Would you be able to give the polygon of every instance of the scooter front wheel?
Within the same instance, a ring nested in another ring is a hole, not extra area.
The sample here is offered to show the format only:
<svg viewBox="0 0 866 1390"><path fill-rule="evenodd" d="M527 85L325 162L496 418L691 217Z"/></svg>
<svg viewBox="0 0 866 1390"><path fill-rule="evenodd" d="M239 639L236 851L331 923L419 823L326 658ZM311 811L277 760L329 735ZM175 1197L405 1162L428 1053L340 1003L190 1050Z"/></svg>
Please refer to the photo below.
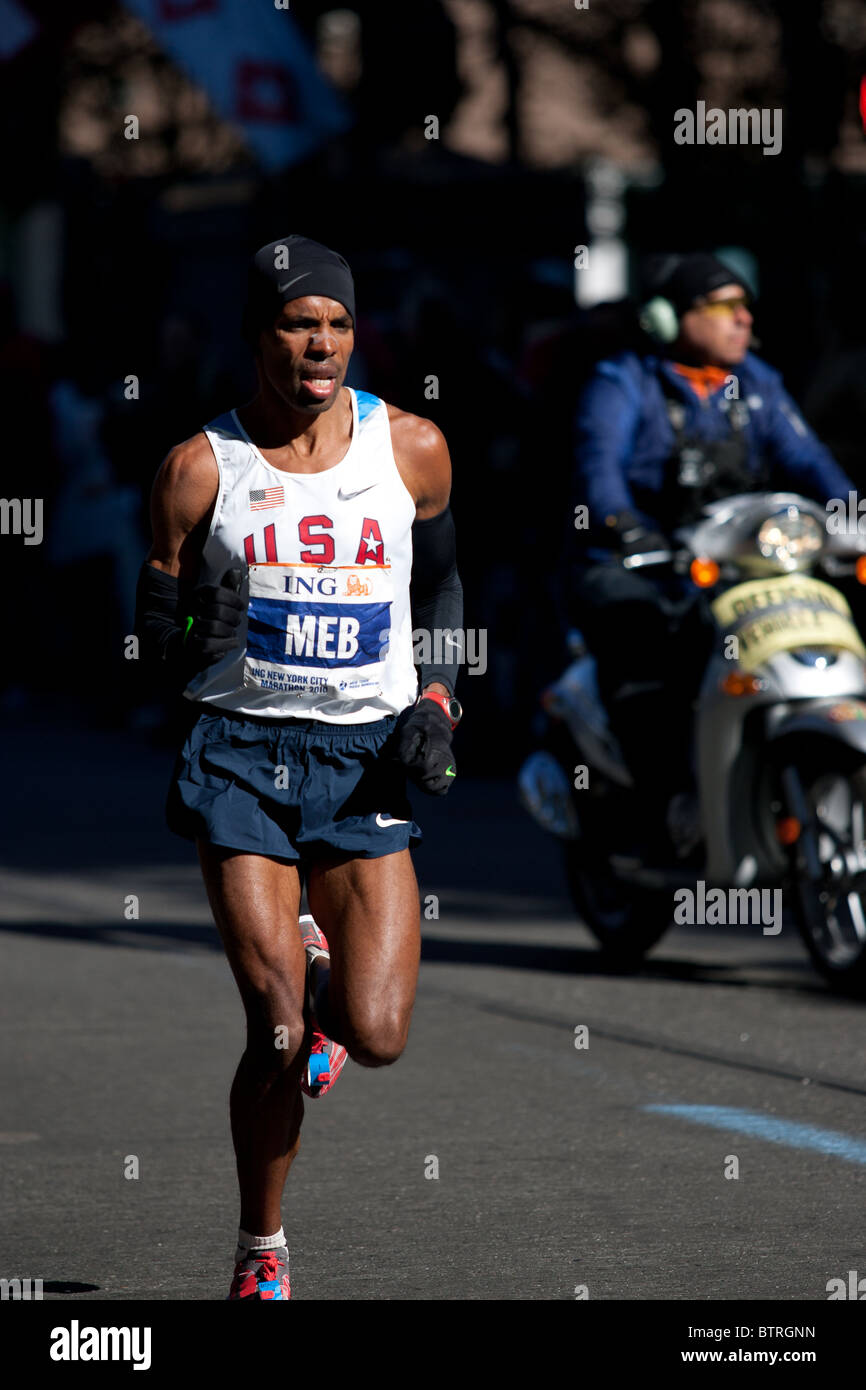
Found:
<svg viewBox="0 0 866 1390"><path fill-rule="evenodd" d="M644 956L666 932L671 922L672 905L671 894L623 883L613 874L602 854L592 858L579 840L564 843L565 868L572 899L577 911L598 942L609 963L625 969L638 965Z"/></svg>

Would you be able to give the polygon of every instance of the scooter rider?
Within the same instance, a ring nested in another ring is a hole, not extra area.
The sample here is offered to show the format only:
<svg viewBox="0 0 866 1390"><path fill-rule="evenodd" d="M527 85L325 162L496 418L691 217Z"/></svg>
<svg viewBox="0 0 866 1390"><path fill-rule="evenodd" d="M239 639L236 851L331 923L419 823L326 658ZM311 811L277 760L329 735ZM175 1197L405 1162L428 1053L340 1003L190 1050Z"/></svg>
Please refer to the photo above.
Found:
<svg viewBox="0 0 866 1390"><path fill-rule="evenodd" d="M576 502L587 505L590 525L578 560L574 616L597 660L600 693L633 776L646 819L648 855L670 856L667 822L673 796L691 785L689 761L692 706L710 649L711 632L699 606L684 601L688 585L665 569L629 570L622 567L623 557L668 549L673 529L696 518L707 502L740 492L767 489L795 491L821 502L846 497L853 484L802 419L778 372L750 352L752 321L750 291L743 278L713 255L695 252L670 262L652 300L644 308L640 322L660 346L644 358L631 351L600 362L581 396L576 417Z"/></svg>

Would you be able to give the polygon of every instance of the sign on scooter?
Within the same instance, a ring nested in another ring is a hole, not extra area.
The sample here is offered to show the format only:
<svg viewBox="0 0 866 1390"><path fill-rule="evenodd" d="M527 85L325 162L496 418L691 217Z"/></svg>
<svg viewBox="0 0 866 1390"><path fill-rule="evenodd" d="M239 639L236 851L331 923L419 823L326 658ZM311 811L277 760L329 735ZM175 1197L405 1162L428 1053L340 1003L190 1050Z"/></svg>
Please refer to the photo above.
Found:
<svg viewBox="0 0 866 1390"><path fill-rule="evenodd" d="M712 602L712 611L723 632L737 636L739 647L739 664L744 671L754 671L779 652L807 645L822 645L840 647L866 658L866 649L855 627L849 606L843 595L831 585L807 576L800 575L752 581L735 586Z"/></svg>

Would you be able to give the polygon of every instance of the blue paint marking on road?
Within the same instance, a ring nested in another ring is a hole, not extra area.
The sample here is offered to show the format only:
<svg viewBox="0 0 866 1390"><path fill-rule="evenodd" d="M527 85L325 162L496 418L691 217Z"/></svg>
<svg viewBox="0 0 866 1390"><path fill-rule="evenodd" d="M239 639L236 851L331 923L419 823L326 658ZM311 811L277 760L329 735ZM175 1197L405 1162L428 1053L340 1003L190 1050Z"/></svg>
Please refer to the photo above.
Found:
<svg viewBox="0 0 866 1390"><path fill-rule="evenodd" d="M737 1108L699 1105L672 1105L652 1104L641 1107L646 1111L669 1115L699 1124L740 1133L781 1145L823 1153L851 1162L866 1165L866 1142L837 1131L823 1129Z"/></svg>

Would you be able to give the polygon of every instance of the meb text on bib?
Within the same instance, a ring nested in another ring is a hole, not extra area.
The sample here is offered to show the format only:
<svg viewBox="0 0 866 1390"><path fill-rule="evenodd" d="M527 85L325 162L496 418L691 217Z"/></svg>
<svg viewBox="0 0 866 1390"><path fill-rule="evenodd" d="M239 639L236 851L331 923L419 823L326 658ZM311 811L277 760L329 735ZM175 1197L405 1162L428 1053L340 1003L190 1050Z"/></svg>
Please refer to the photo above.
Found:
<svg viewBox="0 0 866 1390"><path fill-rule="evenodd" d="M244 666L243 684L279 692L351 698L380 695L390 635L393 589L390 566L322 566L306 563L268 563L250 565L247 645Z"/></svg>

